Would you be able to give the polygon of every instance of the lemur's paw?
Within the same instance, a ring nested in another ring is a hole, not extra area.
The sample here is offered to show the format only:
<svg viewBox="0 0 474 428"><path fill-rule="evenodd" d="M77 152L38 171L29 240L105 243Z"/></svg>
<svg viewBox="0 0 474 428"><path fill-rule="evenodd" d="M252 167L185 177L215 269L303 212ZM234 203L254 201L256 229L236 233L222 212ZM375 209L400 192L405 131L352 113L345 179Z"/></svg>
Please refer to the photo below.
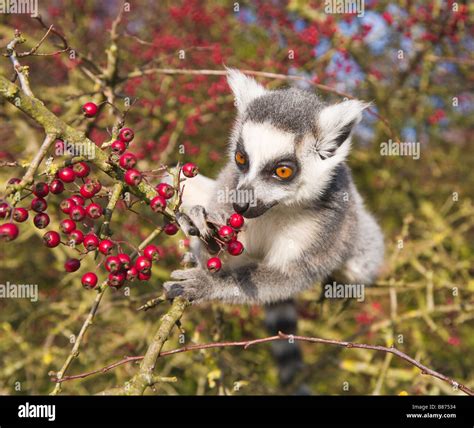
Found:
<svg viewBox="0 0 474 428"><path fill-rule="evenodd" d="M171 280L164 283L163 286L167 299L172 299L179 296L184 297L191 301L201 300L205 297L210 286L211 279L207 273L200 268L192 268L190 269L178 270L171 272Z"/></svg>
<svg viewBox="0 0 474 428"><path fill-rule="evenodd" d="M208 215L204 207L200 205L196 205L189 210L189 217L194 225L199 231L200 236L207 240L209 239L212 233L212 229L209 226L207 221Z"/></svg>
<svg viewBox="0 0 474 428"><path fill-rule="evenodd" d="M199 262L196 256L196 255L191 252L186 252L182 258L181 261L181 265L185 266L186 267L195 267L199 265Z"/></svg>

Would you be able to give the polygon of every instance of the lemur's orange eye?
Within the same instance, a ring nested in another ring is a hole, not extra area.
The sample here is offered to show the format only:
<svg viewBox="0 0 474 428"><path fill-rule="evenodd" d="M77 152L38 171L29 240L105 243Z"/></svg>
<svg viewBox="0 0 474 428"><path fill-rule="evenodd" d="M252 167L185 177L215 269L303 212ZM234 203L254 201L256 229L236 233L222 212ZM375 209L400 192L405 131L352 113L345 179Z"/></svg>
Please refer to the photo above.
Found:
<svg viewBox="0 0 474 428"><path fill-rule="evenodd" d="M235 160L237 164L241 165L245 165L247 160L246 161L246 156L242 153L238 151L235 155Z"/></svg>
<svg viewBox="0 0 474 428"><path fill-rule="evenodd" d="M278 177L282 179L286 179L290 178L293 174L293 170L291 167L287 166L281 166L277 168L276 167L275 173Z"/></svg>

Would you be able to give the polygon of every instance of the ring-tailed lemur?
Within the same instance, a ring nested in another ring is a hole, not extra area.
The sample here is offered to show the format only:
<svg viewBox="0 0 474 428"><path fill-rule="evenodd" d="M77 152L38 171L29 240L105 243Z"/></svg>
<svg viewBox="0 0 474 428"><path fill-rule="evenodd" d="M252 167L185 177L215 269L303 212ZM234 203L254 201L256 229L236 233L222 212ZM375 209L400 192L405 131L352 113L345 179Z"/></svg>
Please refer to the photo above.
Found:
<svg viewBox="0 0 474 428"><path fill-rule="evenodd" d="M246 218L246 226L239 236L245 247L244 253L238 257L226 256L220 273L208 273L202 262L209 255L204 251L199 252L200 264L196 267L172 272L170 281L164 284L166 295L170 298L182 295L196 302L216 300L232 303L263 304L285 300L332 275L349 283L368 284L374 281L382 264L384 249L382 232L374 219L364 208L362 199L354 185L349 169L344 162L349 152L351 132L360 119L366 104L354 99L331 105L325 105L311 92L294 88L268 91L254 80L235 70L229 70L228 81L235 97L238 113L229 144L229 161L215 181L202 176L187 180L183 197L187 216L179 221L185 231L193 233L193 223L202 237L209 237L210 231L207 220L222 224L232 212L237 211ZM235 199L236 191L251 197L244 201Z"/></svg>

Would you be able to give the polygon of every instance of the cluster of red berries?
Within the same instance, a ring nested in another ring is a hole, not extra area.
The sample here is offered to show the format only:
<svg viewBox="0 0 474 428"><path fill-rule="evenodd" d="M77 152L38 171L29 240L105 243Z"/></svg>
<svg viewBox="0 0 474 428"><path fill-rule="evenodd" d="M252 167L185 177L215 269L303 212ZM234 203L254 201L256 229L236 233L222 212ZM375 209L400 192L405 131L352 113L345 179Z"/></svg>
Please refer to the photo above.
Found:
<svg viewBox="0 0 474 428"><path fill-rule="evenodd" d="M243 216L237 213L233 213L227 220L227 225L222 225L215 229L215 233L214 240L219 244L220 248L219 253L226 250L231 256L238 256L243 252L244 248L243 244L237 240L239 231L240 231L244 224L244 220ZM217 256L210 258L207 262L207 267L210 272L218 272L222 266L222 260Z"/></svg>

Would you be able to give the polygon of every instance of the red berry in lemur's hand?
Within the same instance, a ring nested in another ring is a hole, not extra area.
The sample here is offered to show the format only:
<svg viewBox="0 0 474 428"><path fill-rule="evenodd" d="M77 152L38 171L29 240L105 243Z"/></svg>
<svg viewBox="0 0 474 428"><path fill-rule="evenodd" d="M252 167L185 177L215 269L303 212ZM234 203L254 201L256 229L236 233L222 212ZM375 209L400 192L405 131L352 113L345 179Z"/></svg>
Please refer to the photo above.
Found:
<svg viewBox="0 0 474 428"><path fill-rule="evenodd" d="M158 261L160 258L160 254L159 250L157 246L150 244L152 245L147 245L143 250L143 255L150 261Z"/></svg>
<svg viewBox="0 0 474 428"><path fill-rule="evenodd" d="M64 267L67 273L68 272L73 272L77 271L80 267L81 264L79 260L72 258L74 259L69 259L65 262Z"/></svg>
<svg viewBox="0 0 474 428"><path fill-rule="evenodd" d="M185 176L189 178L195 177L198 173L198 167L193 163L190 162L185 164L182 167L182 171Z"/></svg>
<svg viewBox="0 0 474 428"><path fill-rule="evenodd" d="M70 233L74 230L76 229L76 224L73 220L69 219L65 219L60 222L60 227L61 231L65 234L69 234Z"/></svg>
<svg viewBox="0 0 474 428"><path fill-rule="evenodd" d="M138 271L141 272L149 272L152 266L152 264L150 260L149 260L144 256L140 256L136 259L135 264L135 266Z"/></svg>
<svg viewBox="0 0 474 428"><path fill-rule="evenodd" d="M214 258L210 258L207 262L207 269L211 272L217 272L221 269L222 265L221 259L217 257L212 257Z"/></svg>
<svg viewBox="0 0 474 428"><path fill-rule="evenodd" d="M141 181L142 180L142 176L140 172L134 169L130 169L128 170L127 170L124 176L124 179L126 183L130 186L134 186L138 185Z"/></svg>
<svg viewBox="0 0 474 428"><path fill-rule="evenodd" d="M105 262L105 266L106 270L112 273L114 273L118 272L121 268L121 262L118 256L108 256Z"/></svg>
<svg viewBox="0 0 474 428"><path fill-rule="evenodd" d="M121 265L122 269L129 269L131 265L131 259L129 255L124 253L119 253L117 257L119 258Z"/></svg>
<svg viewBox="0 0 474 428"><path fill-rule="evenodd" d="M133 266L126 271L126 278L128 281L132 281L136 279L138 277L139 273L137 269Z"/></svg>
<svg viewBox="0 0 474 428"><path fill-rule="evenodd" d="M0 218L6 218L6 217L10 211L10 207L8 203L4 202L2 203L0 203Z"/></svg>
<svg viewBox="0 0 474 428"><path fill-rule="evenodd" d="M73 182L74 181L76 177L74 172L72 168L68 167L67 167L60 169L57 174L58 178L64 182L69 183Z"/></svg>
<svg viewBox="0 0 474 428"><path fill-rule="evenodd" d="M91 118L95 116L98 112L98 107L95 103L91 102L87 102L82 106L82 110L84 114L85 117Z"/></svg>
<svg viewBox="0 0 474 428"><path fill-rule="evenodd" d="M39 229L43 229L47 227L49 225L50 221L50 220L49 216L45 213L37 213L33 219L33 221L34 225Z"/></svg>
<svg viewBox="0 0 474 428"><path fill-rule="evenodd" d="M115 244L111 241L107 239L105 239L101 241L98 247L100 252L104 254L105 255L109 255L114 247L115 247Z"/></svg>
<svg viewBox="0 0 474 428"><path fill-rule="evenodd" d="M58 246L61 242L60 236L58 232L54 231L47 231L43 236L43 240L46 246L50 248L54 248Z"/></svg>
<svg viewBox="0 0 474 428"><path fill-rule="evenodd" d="M158 195L153 198L150 202L150 206L153 212L163 212L165 209L167 204L166 199L162 196Z"/></svg>
<svg viewBox="0 0 474 428"><path fill-rule="evenodd" d="M244 248L242 243L239 241L235 240L230 242L229 243L227 249L229 254L235 256L236 256L240 255L243 251Z"/></svg>
<svg viewBox="0 0 474 428"><path fill-rule="evenodd" d="M178 231L179 230L178 226L174 223L168 223L163 227L163 231L168 235L175 235Z"/></svg>
<svg viewBox="0 0 474 428"><path fill-rule="evenodd" d="M123 154L122 154L119 159L119 165L123 168L128 170L133 168L136 164L137 160L136 156L133 153L127 152Z"/></svg>
<svg viewBox="0 0 474 428"><path fill-rule="evenodd" d="M228 226L221 226L218 231L218 234L221 239L225 242L227 242L231 241L235 234L234 230L232 227Z"/></svg>
<svg viewBox="0 0 474 428"><path fill-rule="evenodd" d="M122 287L125 281L126 277L125 273L123 272L117 272L115 273L110 273L108 277L108 284L113 287L118 288Z"/></svg>
<svg viewBox="0 0 474 428"><path fill-rule="evenodd" d="M84 162L79 162L75 164L72 167L76 177L83 178L89 175L90 171L90 168L88 164Z"/></svg>
<svg viewBox="0 0 474 428"><path fill-rule="evenodd" d="M62 182L62 181L55 179L50 183L49 188L50 192L54 194L61 194L64 190L64 185Z"/></svg>
<svg viewBox="0 0 474 428"><path fill-rule="evenodd" d="M228 220L228 225L235 229L240 229L244 224L244 218L241 214L235 213L231 215Z"/></svg>
<svg viewBox="0 0 474 428"><path fill-rule="evenodd" d="M156 189L159 195L166 199L170 199L174 194L175 192L174 188L170 185L166 183L159 183L156 187Z"/></svg>
<svg viewBox="0 0 474 428"><path fill-rule="evenodd" d="M25 221L27 220L29 215L28 211L24 208L18 207L19 208L15 208L13 212L13 218L15 221L20 223Z"/></svg>
<svg viewBox="0 0 474 428"><path fill-rule="evenodd" d="M83 242L84 248L88 251L93 251L97 249L100 243L100 241L98 237L94 234L87 234L84 238Z"/></svg>
<svg viewBox="0 0 474 428"><path fill-rule="evenodd" d="M147 271L149 272L139 272L138 275L138 279L142 281L148 281L151 277L151 271Z"/></svg>
<svg viewBox="0 0 474 428"><path fill-rule="evenodd" d="M42 182L38 182L33 185L32 190L33 194L38 197L42 198L48 195L49 191L49 187L47 183Z"/></svg>
<svg viewBox="0 0 474 428"><path fill-rule="evenodd" d="M69 198L77 205L85 206L85 201L83 197L76 195L74 195Z"/></svg>
<svg viewBox="0 0 474 428"><path fill-rule="evenodd" d="M83 206L79 205L76 205L72 207L69 214L70 218L75 221L80 221L84 219L86 215L86 211Z"/></svg>
<svg viewBox="0 0 474 428"><path fill-rule="evenodd" d="M19 231L18 227L15 224L11 223L5 223L1 225L0 226L0 241L12 241L16 239L18 235Z"/></svg>
<svg viewBox="0 0 474 428"><path fill-rule="evenodd" d="M96 274L92 272L88 272L83 275L81 279L81 282L84 287L88 289L95 288L97 284L98 280L98 278Z"/></svg>
<svg viewBox="0 0 474 428"><path fill-rule="evenodd" d="M132 129L128 128L122 128L119 133L119 140L124 141L122 142L128 143L132 141L134 137L134 133Z"/></svg>
<svg viewBox="0 0 474 428"><path fill-rule="evenodd" d="M74 245L81 245L79 244L83 243L84 237L83 232L77 229L73 230L68 236L69 240L67 241L71 243L74 243Z"/></svg>
<svg viewBox="0 0 474 428"><path fill-rule="evenodd" d="M103 212L102 207L96 203L90 203L86 208L86 210L87 216L91 218L92 219L96 219L102 216Z"/></svg>
<svg viewBox="0 0 474 428"><path fill-rule="evenodd" d="M60 208L63 213L68 214L69 214L72 208L76 205L77 205L75 201L71 198L67 198L60 203Z"/></svg>
<svg viewBox="0 0 474 428"><path fill-rule="evenodd" d="M36 212L42 212L46 210L47 208L47 204L46 200L40 197L36 197L38 198L34 198L31 202L31 209Z"/></svg>
<svg viewBox="0 0 474 428"><path fill-rule="evenodd" d="M123 154L127 148L127 144L123 141L119 140L115 140L111 145L111 150L115 153L119 154Z"/></svg>

